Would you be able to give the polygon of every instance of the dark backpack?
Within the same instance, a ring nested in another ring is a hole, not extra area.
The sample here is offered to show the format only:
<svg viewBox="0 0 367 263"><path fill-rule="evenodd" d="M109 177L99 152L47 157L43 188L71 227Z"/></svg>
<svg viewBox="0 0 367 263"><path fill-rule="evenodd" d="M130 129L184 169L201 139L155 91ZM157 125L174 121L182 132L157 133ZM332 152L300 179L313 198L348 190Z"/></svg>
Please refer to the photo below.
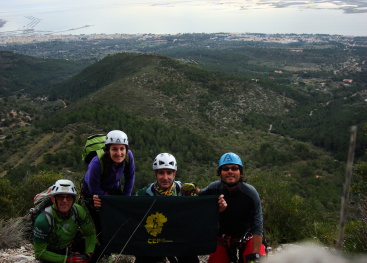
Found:
<svg viewBox="0 0 367 263"><path fill-rule="evenodd" d="M50 197L51 189L52 191L52 186L38 194L34 198L34 207L31 208L28 214L24 217L26 222L25 223L25 238L30 241L33 241L33 230L35 221L40 213L44 213L50 227L49 229L49 233L53 231L54 225L54 218L52 214L52 206L51 208L52 202ZM79 219L79 214L77 209L74 205L72 206L73 214L72 219L80 226Z"/></svg>

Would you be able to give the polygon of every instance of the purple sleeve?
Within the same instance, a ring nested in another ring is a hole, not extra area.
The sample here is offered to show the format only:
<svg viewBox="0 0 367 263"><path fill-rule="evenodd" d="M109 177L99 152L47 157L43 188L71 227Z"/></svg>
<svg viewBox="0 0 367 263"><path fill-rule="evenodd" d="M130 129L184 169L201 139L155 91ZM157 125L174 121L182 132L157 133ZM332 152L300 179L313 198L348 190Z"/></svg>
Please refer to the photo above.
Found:
<svg viewBox="0 0 367 263"><path fill-rule="evenodd" d="M122 193L122 195L131 196L135 180L135 166L134 157L131 151L129 149L128 153L129 159L129 164L127 164L124 170L124 185Z"/></svg>
<svg viewBox="0 0 367 263"><path fill-rule="evenodd" d="M101 166L99 160L97 156L95 156L91 161L88 166L88 169L85 175L84 179L88 187L90 194L95 195L106 195L104 191L101 188Z"/></svg>

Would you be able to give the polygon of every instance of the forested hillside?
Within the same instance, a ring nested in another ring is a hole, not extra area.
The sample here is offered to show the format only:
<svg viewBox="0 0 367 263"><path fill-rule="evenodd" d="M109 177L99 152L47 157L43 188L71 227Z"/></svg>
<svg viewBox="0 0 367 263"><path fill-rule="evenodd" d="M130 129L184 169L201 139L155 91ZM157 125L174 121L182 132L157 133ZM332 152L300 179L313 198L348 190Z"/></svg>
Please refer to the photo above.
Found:
<svg viewBox="0 0 367 263"><path fill-rule="evenodd" d="M71 61L52 59L37 59L29 56L17 55L11 52L0 52L0 94L3 99L12 95L17 95L26 94L33 97L49 95L52 88L55 84L67 79L74 75L84 67L86 66L86 63L79 61Z"/></svg>
<svg viewBox="0 0 367 263"><path fill-rule="evenodd" d="M108 35L100 36L86 35L81 37L73 36L55 36L48 41L35 37L31 43L18 44L18 42L0 46L0 50L8 50L43 58L61 58L70 61L81 61L85 63L93 63L109 55L125 51L162 54L205 68L245 77L268 88L276 89L281 94L301 102L295 110L289 113L293 116L287 119L252 115L247 117L246 122L259 129L285 135L319 146L334 154L335 158L344 162L349 125L357 124L366 119L365 113L366 87L366 58L367 50L365 37L356 37L318 34L312 35L248 34L205 33L199 34L155 35ZM363 155L366 143L359 135L356 154L359 158ZM331 123L323 120L332 119Z"/></svg>
<svg viewBox="0 0 367 263"><path fill-rule="evenodd" d="M336 42L330 42L326 44L321 43L312 45L296 43L259 48L259 43L234 44L232 48L206 48L182 47L160 48L159 52L175 58L183 58L190 63L232 74L247 77L269 88L294 99L300 103L285 117L263 116L246 116L248 122L257 128L264 130L269 129L268 124L272 123L272 132L290 136L303 141L311 143L333 153L338 160L346 160L345 150L347 147L348 137L347 133L350 126L367 122L367 94L366 90L367 80L367 69L366 60L367 48L363 46L351 46ZM355 155L359 157L364 156L367 142L365 138L359 136Z"/></svg>
<svg viewBox="0 0 367 263"><path fill-rule="evenodd" d="M178 179L187 182L195 182L200 188L217 179L215 170L218 159L225 152L232 151L238 153L244 161L246 179L258 188L264 203L265 228L271 242L290 242L308 238L315 238L328 244L334 243L337 232L336 228L345 168L343 157L337 160L335 153L346 156L348 149L349 129L351 125L358 125L358 160L365 158L365 139L362 130L366 120L366 106L360 102L363 84L354 88L357 92L344 99L323 94L333 101L320 107L321 97L303 90L296 89L286 82L266 80L257 81L250 78L210 70L160 55L150 54L120 53L103 59L83 69L79 74L58 83L50 83L49 91L45 92L43 87L37 90L47 99L38 102L27 92L17 92L15 97L10 93L1 99L2 125L7 122L0 145L2 178L0 182L1 199L4 204L0 209L0 215L6 218L20 216L31 207L34 194L43 190L56 178L69 177L78 184L87 168L81 161L81 152L87 136L96 133L105 133L113 129L121 129L127 133L137 166L135 191L153 180L151 166L153 158L160 152L169 152L176 156L178 163ZM320 138L318 127L326 127L323 143L328 139L333 140L338 148L336 152L328 152L310 143L314 137ZM323 113L313 120L310 112L316 108ZM286 131L291 128L299 133L292 138ZM362 233L354 228L350 235ZM48 99L55 96L59 99L53 102Z"/></svg>

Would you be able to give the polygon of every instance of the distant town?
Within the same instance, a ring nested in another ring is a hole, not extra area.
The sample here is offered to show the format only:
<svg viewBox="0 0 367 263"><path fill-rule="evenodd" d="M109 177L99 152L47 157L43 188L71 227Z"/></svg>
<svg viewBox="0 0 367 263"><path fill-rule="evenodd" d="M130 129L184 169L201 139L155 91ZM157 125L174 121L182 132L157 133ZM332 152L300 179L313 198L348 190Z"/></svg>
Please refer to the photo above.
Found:
<svg viewBox="0 0 367 263"><path fill-rule="evenodd" d="M177 40L185 36L211 35L211 40L234 41L252 41L259 42L280 43L285 44L301 42L308 43L327 43L331 41L341 42L345 44L363 46L367 46L367 37L360 37L336 35L320 34L274 34L252 33L208 33L178 34L174 35L168 34L87 34L74 35L70 34L28 34L26 33L18 35L0 33L0 45L17 44L25 44L50 41L80 41L103 40L109 39L112 40L129 40L148 41L160 43L169 41L165 38L177 36Z"/></svg>
<svg viewBox="0 0 367 263"><path fill-rule="evenodd" d="M25 32L21 34L0 33L0 51L9 51L26 55L46 58L69 59L75 60L90 59L96 60L101 59L106 56L115 54L121 52L145 52L162 53L162 50L196 48L206 49L248 47L275 48L284 48L300 52L304 49L319 49L334 48L349 49L355 47L367 47L367 37L361 37L321 34L273 34L251 33L215 33L167 34L82 34L78 35L66 34L35 34Z"/></svg>

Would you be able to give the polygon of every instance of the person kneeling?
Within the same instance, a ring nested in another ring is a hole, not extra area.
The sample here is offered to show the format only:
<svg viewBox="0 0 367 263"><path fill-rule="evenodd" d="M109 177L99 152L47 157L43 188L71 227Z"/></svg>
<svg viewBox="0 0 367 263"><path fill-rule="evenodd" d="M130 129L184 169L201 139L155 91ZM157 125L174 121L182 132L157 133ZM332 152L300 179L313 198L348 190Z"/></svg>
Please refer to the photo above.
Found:
<svg viewBox="0 0 367 263"><path fill-rule="evenodd" d="M33 235L33 240L35 255L36 259L41 260L41 262L59 262L76 263L81 262L86 263L92 257L97 240L93 222L85 209L81 206L74 203L77 195L76 188L71 180L59 180L52 186L51 195L52 206L47 207L37 217L34 224ZM79 229L85 238L79 237Z"/></svg>

